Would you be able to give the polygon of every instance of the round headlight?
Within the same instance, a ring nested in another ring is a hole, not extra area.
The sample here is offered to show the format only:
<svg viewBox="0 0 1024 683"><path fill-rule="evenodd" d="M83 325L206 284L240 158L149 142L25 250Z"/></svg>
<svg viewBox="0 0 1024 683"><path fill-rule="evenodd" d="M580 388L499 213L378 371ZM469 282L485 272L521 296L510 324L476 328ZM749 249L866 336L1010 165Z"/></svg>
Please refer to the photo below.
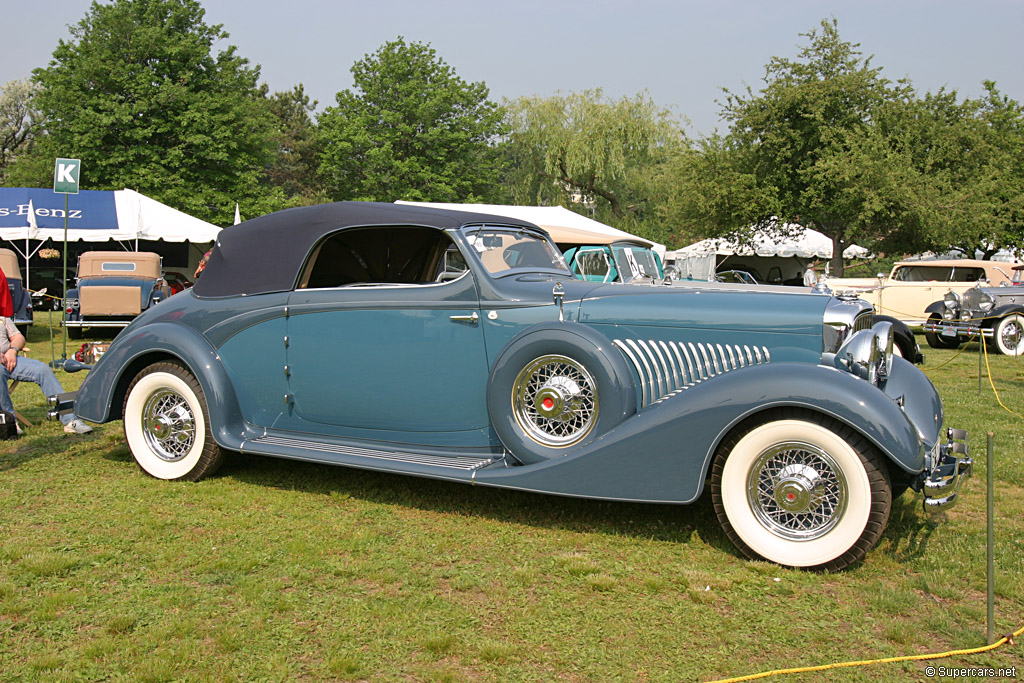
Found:
<svg viewBox="0 0 1024 683"><path fill-rule="evenodd" d="M878 386L884 384L891 372L893 363L893 340L892 323L883 321L876 323L870 330L862 330L853 335L839 350L835 359L837 367L844 369Z"/></svg>
<svg viewBox="0 0 1024 683"><path fill-rule="evenodd" d="M994 308L995 302L994 298L988 292L982 291L980 295L978 304L980 309L985 312L989 312Z"/></svg>
<svg viewBox="0 0 1024 683"><path fill-rule="evenodd" d="M951 291L946 293L943 300L946 309L950 310L954 310L960 306L961 298L959 294L955 291Z"/></svg>

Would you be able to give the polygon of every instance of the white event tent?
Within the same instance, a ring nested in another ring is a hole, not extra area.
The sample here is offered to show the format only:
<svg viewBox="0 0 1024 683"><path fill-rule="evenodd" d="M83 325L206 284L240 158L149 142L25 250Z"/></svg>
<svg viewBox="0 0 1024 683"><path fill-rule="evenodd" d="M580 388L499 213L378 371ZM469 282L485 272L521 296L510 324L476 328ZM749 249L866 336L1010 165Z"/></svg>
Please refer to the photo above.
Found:
<svg viewBox="0 0 1024 683"><path fill-rule="evenodd" d="M557 243L578 245L589 244L607 244L617 241L626 240L643 244L651 248L664 260L665 246L661 244L636 236L586 217L560 206L526 206L421 202L397 201L398 204L415 205L496 215L527 221L545 229Z"/></svg>
<svg viewBox="0 0 1024 683"><path fill-rule="evenodd" d="M127 250L138 250L140 241L186 242L203 245L215 242L221 228L172 208L130 189L114 191L83 191L71 195L58 194L48 189L32 188L0 188L0 237L24 259L27 284L29 259L50 239L55 243L70 242L107 242L112 240ZM73 263L68 266L73 270L77 265Z"/></svg>
<svg viewBox="0 0 1024 683"><path fill-rule="evenodd" d="M134 242L140 240L162 240L172 242L214 242L221 228L172 208L130 189L114 191L85 191L67 197L67 241L95 242L113 240L121 242ZM64 240L65 196L47 190L31 188L0 188L0 238L12 242L20 240Z"/></svg>
<svg viewBox="0 0 1024 683"><path fill-rule="evenodd" d="M777 283L800 278L808 260L816 259L831 259L833 251L832 239L813 229L802 228L792 237L778 239L759 234L749 243L742 244L722 238L710 238L669 253L668 258L673 261L683 276L707 281L716 272L724 270L747 270L762 282ZM843 251L844 258L860 258L868 255L868 250L856 245L852 245Z"/></svg>

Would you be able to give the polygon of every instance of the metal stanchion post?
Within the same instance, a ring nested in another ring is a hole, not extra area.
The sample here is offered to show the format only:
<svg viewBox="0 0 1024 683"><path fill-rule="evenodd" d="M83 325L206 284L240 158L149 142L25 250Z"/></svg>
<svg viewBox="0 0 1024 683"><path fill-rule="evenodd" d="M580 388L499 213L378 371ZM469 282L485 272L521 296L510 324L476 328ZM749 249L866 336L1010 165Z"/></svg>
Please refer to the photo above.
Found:
<svg viewBox="0 0 1024 683"><path fill-rule="evenodd" d="M993 519L994 501L994 477L993 450L994 435L992 431L987 433L987 441L986 469L987 475L987 505L986 509L987 529L987 643L991 644L995 641L994 610L994 523Z"/></svg>

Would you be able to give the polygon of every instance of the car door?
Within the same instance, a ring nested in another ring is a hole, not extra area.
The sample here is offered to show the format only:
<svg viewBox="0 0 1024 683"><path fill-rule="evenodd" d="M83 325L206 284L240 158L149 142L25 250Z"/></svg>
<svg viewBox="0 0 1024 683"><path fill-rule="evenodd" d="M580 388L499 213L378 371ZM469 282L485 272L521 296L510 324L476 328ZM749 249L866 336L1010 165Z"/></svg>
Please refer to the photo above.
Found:
<svg viewBox="0 0 1024 683"><path fill-rule="evenodd" d="M482 434L487 429L486 390L488 369L480 316L479 297L472 273L467 271L451 282L451 274L439 277L440 282L418 285L377 285L295 290L289 299L287 325L287 370L290 399L289 419L284 423L302 431L367 435L370 429L378 439L427 443L436 439L416 435L449 433Z"/></svg>

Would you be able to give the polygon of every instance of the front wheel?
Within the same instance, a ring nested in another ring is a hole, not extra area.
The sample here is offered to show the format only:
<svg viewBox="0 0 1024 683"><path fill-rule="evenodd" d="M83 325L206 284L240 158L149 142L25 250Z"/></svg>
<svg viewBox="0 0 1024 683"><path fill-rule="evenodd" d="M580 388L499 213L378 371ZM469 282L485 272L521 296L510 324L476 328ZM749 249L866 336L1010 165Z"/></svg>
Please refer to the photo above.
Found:
<svg viewBox="0 0 1024 683"><path fill-rule="evenodd" d="M994 330L994 343L996 348L1002 355L1017 356L1024 354L1024 315L1015 313L1006 316L997 323Z"/></svg>
<svg viewBox="0 0 1024 683"><path fill-rule="evenodd" d="M942 335L938 333L925 331L925 335L926 341L931 348L942 349L955 349L960 347L960 340L955 336L951 337ZM928 320L929 323L940 323L941 319L935 315L931 315Z"/></svg>
<svg viewBox="0 0 1024 683"><path fill-rule="evenodd" d="M889 519L892 495L888 469L877 449L852 429L832 419L814 413L772 413L732 433L718 449L712 468L711 487L715 512L728 537L746 556L792 567L836 571L861 560L878 541Z"/></svg>
<svg viewBox="0 0 1024 683"><path fill-rule="evenodd" d="M144 472L158 479L196 481L215 472L223 462L224 454L212 437L208 409L204 393L198 381L186 367L174 362L160 362L147 367L134 378L127 392L123 412L125 435L133 457Z"/></svg>

